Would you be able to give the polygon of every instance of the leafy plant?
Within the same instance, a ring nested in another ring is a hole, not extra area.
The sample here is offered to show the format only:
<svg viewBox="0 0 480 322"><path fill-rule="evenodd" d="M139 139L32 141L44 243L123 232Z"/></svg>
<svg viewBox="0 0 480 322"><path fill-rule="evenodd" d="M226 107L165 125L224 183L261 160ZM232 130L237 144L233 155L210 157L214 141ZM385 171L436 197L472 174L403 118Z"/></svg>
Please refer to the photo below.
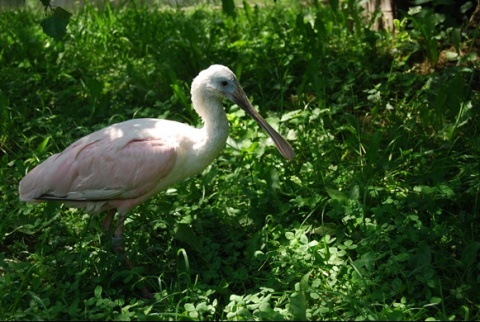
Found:
<svg viewBox="0 0 480 322"><path fill-rule="evenodd" d="M50 0L40 0L45 8L45 12L49 11L51 12L51 16L43 20L41 23L42 28L45 33L55 39L61 41L65 36L68 23L72 14L61 7L57 7L53 8Z"/></svg>

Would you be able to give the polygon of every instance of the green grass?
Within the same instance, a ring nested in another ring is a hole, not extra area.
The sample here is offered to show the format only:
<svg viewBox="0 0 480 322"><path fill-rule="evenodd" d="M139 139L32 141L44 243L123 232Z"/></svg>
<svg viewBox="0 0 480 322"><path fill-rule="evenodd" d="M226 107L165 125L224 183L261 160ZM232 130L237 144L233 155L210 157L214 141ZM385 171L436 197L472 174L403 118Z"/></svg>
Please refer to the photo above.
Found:
<svg viewBox="0 0 480 322"><path fill-rule="evenodd" d="M479 62L474 49L477 34L461 30L461 43L452 44L437 23L437 34L422 35L421 18L397 21L397 35L369 30L353 0L330 6L237 6L235 19L209 6L159 11L141 6L99 10L88 6L72 15L63 44L48 38L40 28L43 12L9 11L0 14L0 320L34 319L243 320L457 319L474 320L480 319L479 272L480 229L478 224L480 204ZM36 165L84 135L109 124L137 117L161 117L198 125L199 121L189 103L189 85L198 72L214 63L227 65L235 72L255 106L291 142L297 154L291 163L282 159L264 133L235 106L226 107L232 130L225 151L202 175L183 182L133 210L123 233L135 270L126 270L111 250L100 226L101 219L55 204L30 205L18 202L18 181ZM462 48L462 55L450 61L442 60L441 52L453 47ZM147 285L155 294L152 300L142 299L136 286Z"/></svg>

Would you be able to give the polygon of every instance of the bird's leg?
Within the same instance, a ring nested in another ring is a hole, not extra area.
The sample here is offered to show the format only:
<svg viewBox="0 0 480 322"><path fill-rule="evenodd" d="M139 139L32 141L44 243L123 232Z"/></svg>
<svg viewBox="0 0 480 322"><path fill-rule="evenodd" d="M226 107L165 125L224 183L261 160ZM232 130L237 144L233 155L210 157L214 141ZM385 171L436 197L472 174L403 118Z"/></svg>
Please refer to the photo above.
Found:
<svg viewBox="0 0 480 322"><path fill-rule="evenodd" d="M102 224L104 231L106 235L110 235L111 231L111 224L113 219L116 212L116 210L115 209L111 209L107 214L104 219Z"/></svg>
<svg viewBox="0 0 480 322"><path fill-rule="evenodd" d="M124 226L124 222L126 218L126 215L119 214L118 223L113 236L112 239L112 245L114 249L126 262L128 268L132 270L132 266L127 258L125 253L124 240L122 236L122 234Z"/></svg>
<svg viewBox="0 0 480 322"><path fill-rule="evenodd" d="M126 254L125 249L124 240L122 236L124 226L124 222L126 218L126 214L119 213L118 223L115 229L113 236L111 235L112 231L112 222L117 210L113 209L108 212L103 221L103 228L107 236L112 236L112 246L115 252L119 258L123 260L127 268L131 270L133 269L133 266L129 260ZM152 294L143 285L140 290L144 298L153 298Z"/></svg>
<svg viewBox="0 0 480 322"><path fill-rule="evenodd" d="M126 254L125 250L124 239L122 236L124 226L124 222L127 215L119 213L118 223L112 238L112 245L115 251L120 258L124 260L125 264L128 269L133 270L133 266L129 260ZM153 298L153 296L144 285L140 289L140 290L144 298ZM104 224L105 222L107 220L104 220Z"/></svg>
<svg viewBox="0 0 480 322"><path fill-rule="evenodd" d="M119 225L115 229L114 235L112 237L112 223L116 210L112 208L107 214L104 219L102 224L104 231L107 236L111 236L112 240L112 245L116 253L125 258L124 241L122 236L122 231L123 229L125 216L119 216ZM127 267L131 268L128 264Z"/></svg>

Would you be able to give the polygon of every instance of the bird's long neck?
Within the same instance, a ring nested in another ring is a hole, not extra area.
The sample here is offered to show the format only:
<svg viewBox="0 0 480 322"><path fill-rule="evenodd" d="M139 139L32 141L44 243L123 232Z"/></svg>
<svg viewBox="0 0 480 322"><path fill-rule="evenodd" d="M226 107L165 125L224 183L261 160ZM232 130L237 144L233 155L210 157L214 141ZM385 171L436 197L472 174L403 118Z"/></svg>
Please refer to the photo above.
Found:
<svg viewBox="0 0 480 322"><path fill-rule="evenodd" d="M201 150L206 154L211 157L212 161L217 156L224 147L228 136L229 124L225 112L223 108L221 99L217 97L205 95L192 95L192 102L195 109L201 118L203 123L203 128L201 129L203 136L200 140L199 144L202 145Z"/></svg>

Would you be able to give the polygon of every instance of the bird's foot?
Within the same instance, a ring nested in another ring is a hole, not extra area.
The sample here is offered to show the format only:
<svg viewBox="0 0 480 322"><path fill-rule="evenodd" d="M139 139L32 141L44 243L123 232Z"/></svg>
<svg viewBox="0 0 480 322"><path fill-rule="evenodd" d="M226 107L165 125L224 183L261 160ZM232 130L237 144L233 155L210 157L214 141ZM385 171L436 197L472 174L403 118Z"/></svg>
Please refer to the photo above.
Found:
<svg viewBox="0 0 480 322"><path fill-rule="evenodd" d="M133 270L133 266L129 260L125 251L124 241L124 237L112 237L112 246L117 255L120 259L124 261L125 264L128 269ZM143 287L139 287L140 292L142 293L142 297L146 299L153 299L153 295L144 285Z"/></svg>
<svg viewBox="0 0 480 322"><path fill-rule="evenodd" d="M112 247L113 247L115 251L125 251L124 246L124 238L122 237L112 237Z"/></svg>
<svg viewBox="0 0 480 322"><path fill-rule="evenodd" d="M122 237L112 237L112 246L115 252L120 259L128 262L128 259L125 250L124 242L124 238Z"/></svg>

